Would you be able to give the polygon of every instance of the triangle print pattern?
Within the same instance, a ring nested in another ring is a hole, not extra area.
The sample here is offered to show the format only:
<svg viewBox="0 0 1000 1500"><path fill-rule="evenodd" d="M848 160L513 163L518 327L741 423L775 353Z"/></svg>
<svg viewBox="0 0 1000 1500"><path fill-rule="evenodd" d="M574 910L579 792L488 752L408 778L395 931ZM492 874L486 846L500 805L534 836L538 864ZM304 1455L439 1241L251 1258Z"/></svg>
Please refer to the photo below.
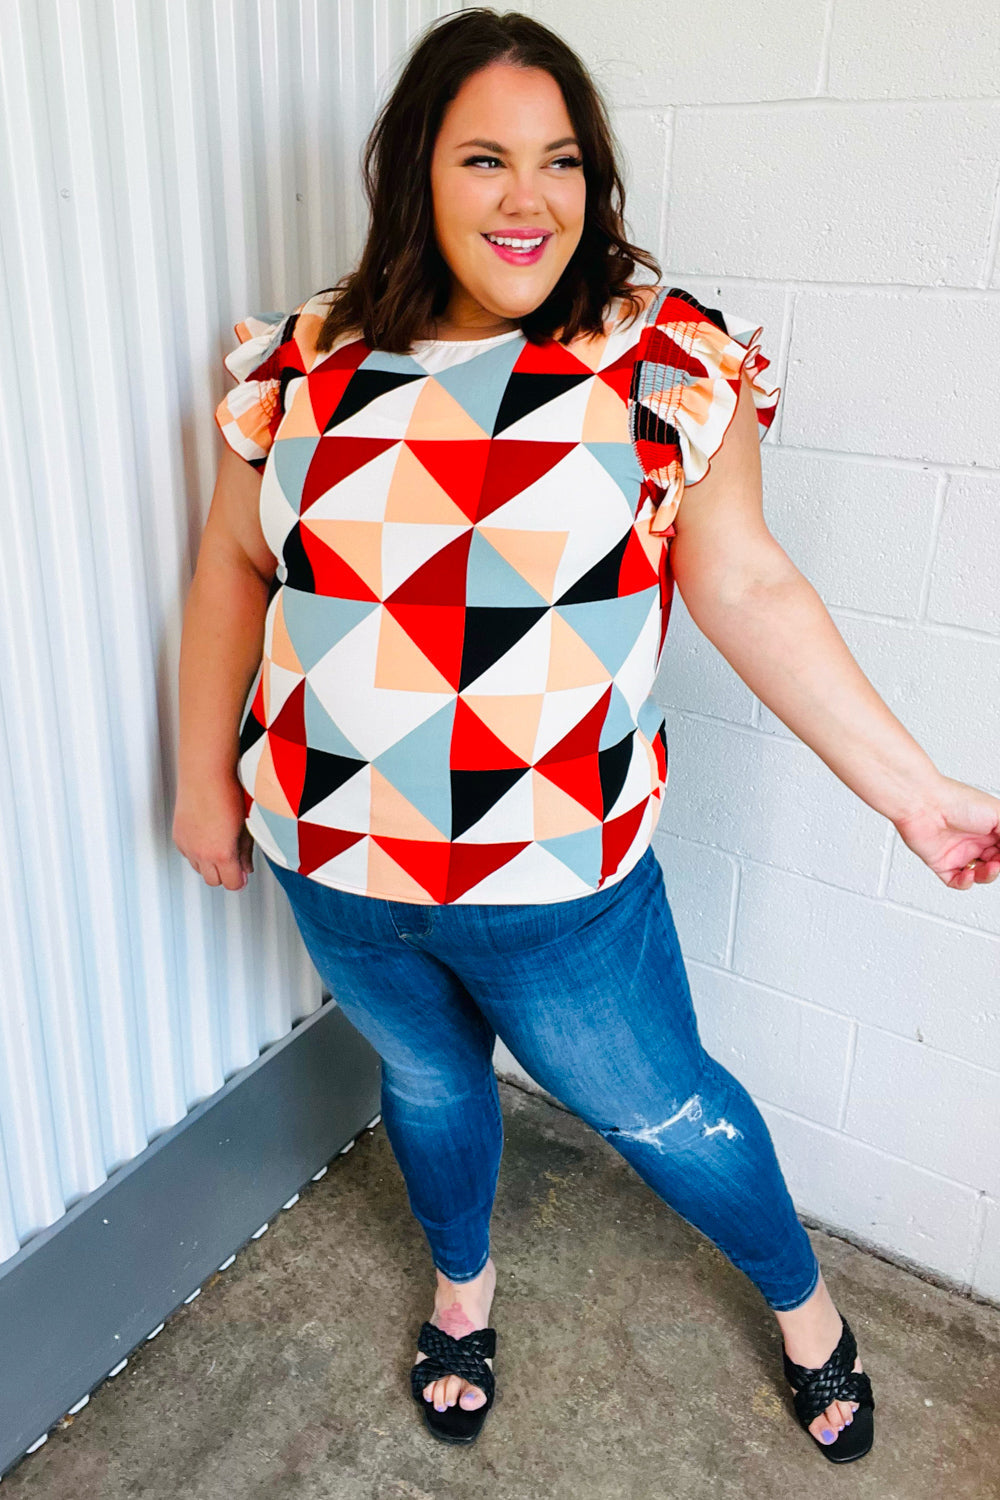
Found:
<svg viewBox="0 0 1000 1500"><path fill-rule="evenodd" d="M751 377L761 428L768 426L778 393L764 385L755 327L706 309L680 289L647 288L638 318L618 301L603 334L533 346L519 330L472 342L419 341L404 355L372 349L359 337L317 354L314 341L328 305L321 294L289 313L237 323L242 345L226 362L240 382L215 412L225 439L261 472L261 525L279 563L266 614L263 657L240 722L238 769L250 832L273 861L329 886L398 901L428 904L550 902L582 896L623 879L647 848L660 813L669 768L664 716L652 696L673 598L668 546L684 481L704 472L730 421L744 368Z"/></svg>

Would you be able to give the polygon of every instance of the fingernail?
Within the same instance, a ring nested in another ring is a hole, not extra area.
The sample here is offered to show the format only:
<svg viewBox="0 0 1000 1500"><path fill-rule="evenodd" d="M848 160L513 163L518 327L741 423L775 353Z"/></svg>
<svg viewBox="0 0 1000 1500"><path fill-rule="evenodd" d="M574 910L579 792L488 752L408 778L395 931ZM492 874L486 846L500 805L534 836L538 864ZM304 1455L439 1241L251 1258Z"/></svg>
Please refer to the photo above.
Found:
<svg viewBox="0 0 1000 1500"><path fill-rule="evenodd" d="M824 1442L829 1444L835 1441L835 1434L829 1429L823 1429L821 1435Z"/></svg>

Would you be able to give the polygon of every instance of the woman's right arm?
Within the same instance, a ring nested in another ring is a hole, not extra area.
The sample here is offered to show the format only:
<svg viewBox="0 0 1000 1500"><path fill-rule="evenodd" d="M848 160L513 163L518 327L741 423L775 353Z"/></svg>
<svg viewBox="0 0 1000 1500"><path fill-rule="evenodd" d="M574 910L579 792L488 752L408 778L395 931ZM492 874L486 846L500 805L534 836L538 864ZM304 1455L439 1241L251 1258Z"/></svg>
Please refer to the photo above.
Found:
<svg viewBox="0 0 1000 1500"><path fill-rule="evenodd" d="M237 777L240 718L247 694L260 663L268 595L277 564L262 534L259 518L260 472L226 445L221 456L215 488L184 613L179 667L179 739L178 784L172 835L175 844L208 885L240 890L253 868L251 836L245 826L244 794Z"/></svg>

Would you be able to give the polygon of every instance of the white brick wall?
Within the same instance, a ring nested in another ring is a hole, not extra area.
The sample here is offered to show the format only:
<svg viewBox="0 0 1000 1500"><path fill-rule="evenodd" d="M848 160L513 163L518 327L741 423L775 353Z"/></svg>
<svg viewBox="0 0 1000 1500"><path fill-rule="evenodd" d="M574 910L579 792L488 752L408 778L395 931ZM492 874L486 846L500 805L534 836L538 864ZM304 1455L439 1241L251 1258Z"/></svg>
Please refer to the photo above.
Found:
<svg viewBox="0 0 1000 1500"><path fill-rule="evenodd" d="M772 531L820 593L862 669L945 774L1000 792L1000 14L993 0L879 0L743 1L619 0L613 18L589 0L535 0L531 12L577 47L604 91L625 156L628 232L660 257L664 279L717 306L757 319L783 400L762 451L766 514ZM1000 1301L1000 885L948 892L882 819L852 794L757 700L692 624L677 594L657 694L667 714L671 783L654 841L684 950L705 1046L753 1092L766 1118L799 1210L901 1259ZM497 1065L519 1073L501 1046Z"/></svg>

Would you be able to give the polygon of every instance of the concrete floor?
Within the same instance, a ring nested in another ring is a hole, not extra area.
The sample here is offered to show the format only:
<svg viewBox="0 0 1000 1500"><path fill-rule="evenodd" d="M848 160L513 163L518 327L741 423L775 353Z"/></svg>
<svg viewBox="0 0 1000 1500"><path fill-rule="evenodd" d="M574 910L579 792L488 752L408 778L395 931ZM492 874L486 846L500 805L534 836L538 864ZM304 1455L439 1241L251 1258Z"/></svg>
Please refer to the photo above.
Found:
<svg viewBox="0 0 1000 1500"><path fill-rule="evenodd" d="M995 1399L1000 1391L1000 1310L968 1301L817 1231L809 1230L834 1299L852 1324L875 1391L876 1446L863 1460L842 1467L829 1463L796 1424L782 1374L778 1325L757 1290L712 1244L662 1203L603 1138L547 1100L504 1082L505 1149L493 1225L493 1253L499 1273L491 1321L498 1331L497 1400L478 1441L467 1449L444 1445L426 1432L407 1388L417 1329L432 1308L433 1278L423 1234L409 1212L404 1185L380 1123L222 1272L72 1418L4 1478L2 1500L285 1500L655 1500L770 1500L777 1496L857 1496L869 1500L992 1500L1000 1495Z"/></svg>

